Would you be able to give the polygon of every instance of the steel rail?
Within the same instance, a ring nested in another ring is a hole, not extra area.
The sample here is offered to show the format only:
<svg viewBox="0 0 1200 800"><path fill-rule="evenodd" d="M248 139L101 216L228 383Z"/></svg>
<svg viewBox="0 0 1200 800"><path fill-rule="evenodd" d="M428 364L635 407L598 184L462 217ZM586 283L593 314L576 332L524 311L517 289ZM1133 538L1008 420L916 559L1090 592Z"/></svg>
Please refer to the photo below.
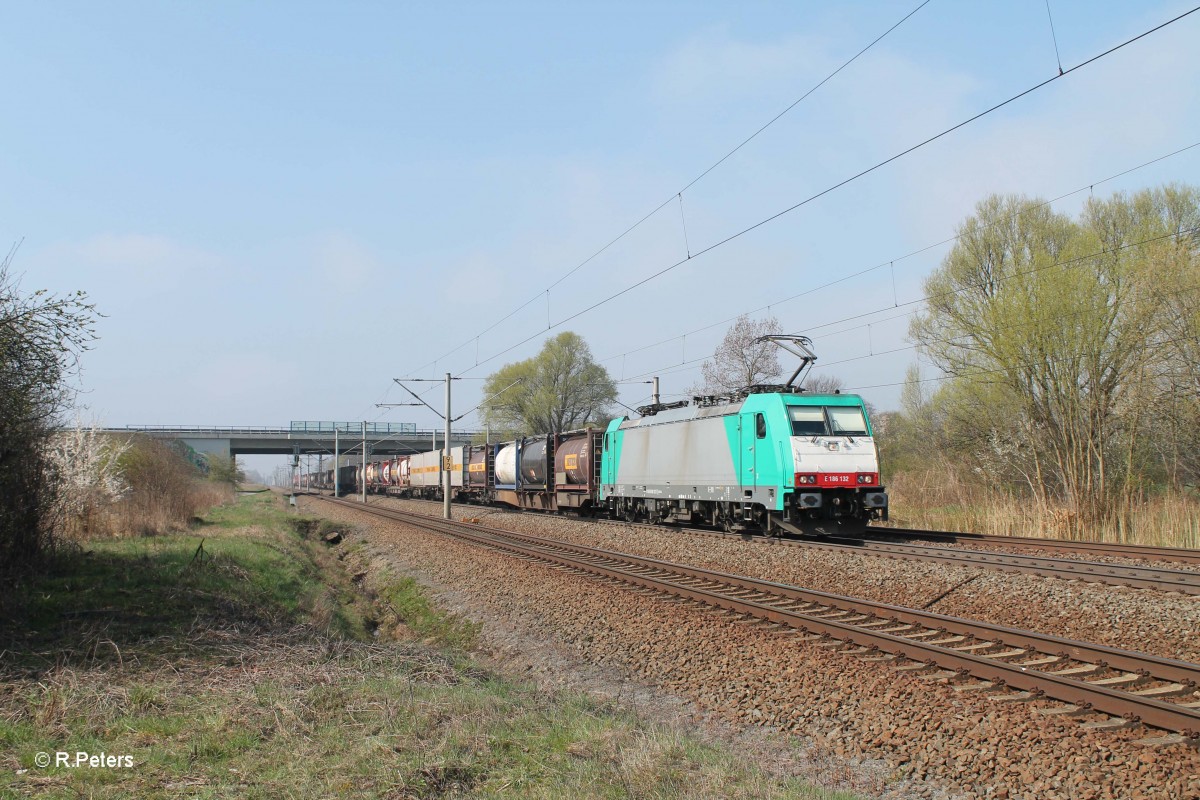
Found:
<svg viewBox="0 0 1200 800"><path fill-rule="evenodd" d="M819 539L773 537L762 534L730 533L702 529L597 519L590 522L619 525L644 525L657 530L669 529L722 538L737 537L745 541L900 559L917 560L1103 584L1200 595L1200 571L1089 561L1023 553L997 552L919 544L895 543L848 537L830 536Z"/></svg>
<svg viewBox="0 0 1200 800"><path fill-rule="evenodd" d="M1092 542L972 533L869 526L866 530L867 535L914 539L924 539L954 543L974 544L1002 548L1035 549L1050 553L1067 554L1084 554L1135 559L1200 564L1200 549L1114 543Z"/></svg>
<svg viewBox="0 0 1200 800"><path fill-rule="evenodd" d="M615 552L390 509L364 507L359 503L322 499L531 559L537 559L804 631L854 643L870 651L880 651L1076 705L1081 711L1096 711L1195 737L1200 735L1200 703L1196 703L1196 688L1200 680L1200 665L907 608L857 599ZM1166 684L1139 691L1128 691L1114 686L1142 683L1147 679ZM1191 703L1168 703L1159 697L1191 695ZM1097 674L1115 670L1126 674L1101 678ZM1062 666L1066 669L1044 670L1043 666ZM995 648L1010 648L997 653L983 652Z"/></svg>
<svg viewBox="0 0 1200 800"><path fill-rule="evenodd" d="M789 544L817 549L858 552L884 557L929 561L1089 582L1200 595L1200 572L1185 570L1117 564L1025 554L1005 553L924 545L901 544L836 537L818 541L788 540Z"/></svg>
<svg viewBox="0 0 1200 800"><path fill-rule="evenodd" d="M624 526L644 526L657 531L667 530L725 538L736 537L746 541L889 558L924 561L1101 584L1200 595L1200 571L1080 560L1022 553L1010 553L916 544L885 542L847 537L831 536L819 539L781 538L762 534L730 533L699 528L636 523L596 518L588 522Z"/></svg>

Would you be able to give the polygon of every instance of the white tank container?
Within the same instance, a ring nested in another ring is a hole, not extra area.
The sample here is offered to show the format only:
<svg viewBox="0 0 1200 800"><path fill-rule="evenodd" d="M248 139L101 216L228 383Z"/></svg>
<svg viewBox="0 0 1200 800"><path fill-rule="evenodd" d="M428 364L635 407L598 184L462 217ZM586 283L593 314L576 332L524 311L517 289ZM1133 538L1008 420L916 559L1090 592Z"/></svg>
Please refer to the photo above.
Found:
<svg viewBox="0 0 1200 800"><path fill-rule="evenodd" d="M516 481L517 471L516 457L517 452L515 443L502 447L496 455L495 466L495 479L497 484L513 485Z"/></svg>

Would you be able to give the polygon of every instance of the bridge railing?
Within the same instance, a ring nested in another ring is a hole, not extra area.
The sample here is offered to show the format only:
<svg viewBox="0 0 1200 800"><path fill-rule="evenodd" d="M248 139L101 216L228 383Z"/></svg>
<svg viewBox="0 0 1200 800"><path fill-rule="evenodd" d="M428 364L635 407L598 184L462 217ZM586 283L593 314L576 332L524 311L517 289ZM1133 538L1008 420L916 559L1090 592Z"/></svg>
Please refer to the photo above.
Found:
<svg viewBox="0 0 1200 800"><path fill-rule="evenodd" d="M297 435L319 436L324 439L332 437L335 423L312 423L313 427L296 427L294 422L291 427L188 425L129 425L118 427L108 427L103 430L110 432L177 434L185 437L189 435L205 435L223 437L272 436L289 437ZM419 430L414 423L368 423L366 431L369 436L431 438L436 429ZM349 440L362 435L362 423L336 423L338 433L346 435ZM478 435L477 431L454 430L453 435L456 439ZM440 441L442 437L442 429L438 428L436 432ZM317 424L330 426L317 429Z"/></svg>
<svg viewBox="0 0 1200 800"><path fill-rule="evenodd" d="M303 421L292 421L289 428L293 432L318 433L333 433L335 430L340 433L363 433L363 422ZM366 426L366 433L371 434L416 433L418 428L415 423L369 422Z"/></svg>

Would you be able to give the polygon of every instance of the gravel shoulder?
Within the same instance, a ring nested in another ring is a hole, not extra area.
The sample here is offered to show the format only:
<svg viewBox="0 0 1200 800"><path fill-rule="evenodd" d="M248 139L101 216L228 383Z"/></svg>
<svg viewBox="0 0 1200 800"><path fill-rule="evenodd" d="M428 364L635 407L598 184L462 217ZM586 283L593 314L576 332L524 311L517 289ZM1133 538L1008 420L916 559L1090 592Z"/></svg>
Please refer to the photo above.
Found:
<svg viewBox="0 0 1200 800"><path fill-rule="evenodd" d="M884 797L1135 798L1200 796L1200 755L1183 745L1150 749L1135 744L1145 731L1089 732L1070 719L1034 715L1033 704L1003 704L865 662L789 635L740 623L725 616L488 551L306 498L301 501L306 511L358 523L374 556L421 579L484 627L497 658L521 665L547 682L579 684L690 724L720 722L736 735L752 737L766 759L830 785ZM478 518L485 524L905 605L930 605L934 610L1131 647L1130 637L1155 636L1160 652L1193 647L1178 630L1184 625L1195 631L1195 602L1157 593L1094 591L1088 586L937 565L858 557L703 538L704 550L696 551L696 537L537 515L517 515L469 507L456 509L456 516ZM1088 632L1104 628L1079 611L1087 601L1117 625L1108 639ZM433 504L381 499L374 501L429 513ZM1042 613L1061 605L1062 614Z"/></svg>
<svg viewBox="0 0 1200 800"><path fill-rule="evenodd" d="M455 506L455 518L474 518L494 527L739 574L844 595L964 617L1188 661L1200 661L1200 597L1003 572L984 569L784 546L698 535L685 530L665 531L572 518ZM418 513L441 515L440 505L426 502L378 498L374 501Z"/></svg>

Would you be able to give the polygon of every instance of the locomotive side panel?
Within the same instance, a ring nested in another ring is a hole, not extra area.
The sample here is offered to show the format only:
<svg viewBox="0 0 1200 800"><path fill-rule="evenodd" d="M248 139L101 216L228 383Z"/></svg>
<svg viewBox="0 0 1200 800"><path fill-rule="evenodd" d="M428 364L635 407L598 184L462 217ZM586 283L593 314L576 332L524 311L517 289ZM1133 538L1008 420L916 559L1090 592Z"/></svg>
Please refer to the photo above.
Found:
<svg viewBox="0 0 1200 800"><path fill-rule="evenodd" d="M628 422L611 432L613 453L611 483L606 483L605 496L733 501L739 498L739 485L725 415L706 418L667 421L646 425L643 420Z"/></svg>

